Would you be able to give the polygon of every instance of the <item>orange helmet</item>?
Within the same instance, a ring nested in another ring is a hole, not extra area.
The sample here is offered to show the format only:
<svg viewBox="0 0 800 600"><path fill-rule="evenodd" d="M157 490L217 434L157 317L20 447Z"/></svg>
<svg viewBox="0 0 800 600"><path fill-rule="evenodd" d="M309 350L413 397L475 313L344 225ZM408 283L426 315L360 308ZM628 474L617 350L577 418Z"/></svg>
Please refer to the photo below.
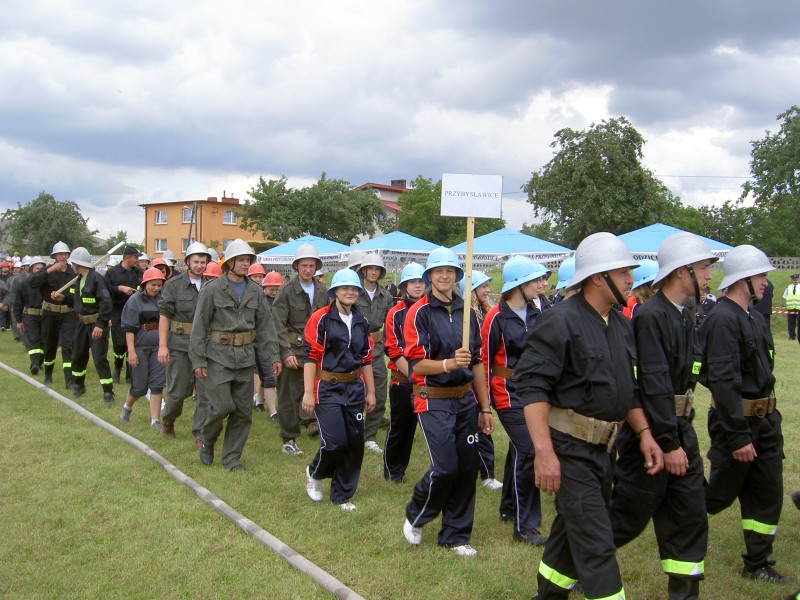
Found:
<svg viewBox="0 0 800 600"><path fill-rule="evenodd" d="M160 258L157 258L151 261L150 267L164 266L168 267L170 266L164 259Z"/></svg>
<svg viewBox="0 0 800 600"><path fill-rule="evenodd" d="M262 265L257 262L255 262L249 266L247 273L248 278L253 275L264 275L265 271Z"/></svg>
<svg viewBox="0 0 800 600"><path fill-rule="evenodd" d="M203 275L208 278L217 278L221 276L222 272L219 263L212 261L207 264L207 265Z"/></svg>
<svg viewBox="0 0 800 600"><path fill-rule="evenodd" d="M278 272L273 270L267 273L262 283L262 287L271 286L280 286L283 282L283 278Z"/></svg>
<svg viewBox="0 0 800 600"><path fill-rule="evenodd" d="M154 267L149 267L144 273L141 284L143 286L150 281L159 280L164 283L165 279L165 276L158 268Z"/></svg>

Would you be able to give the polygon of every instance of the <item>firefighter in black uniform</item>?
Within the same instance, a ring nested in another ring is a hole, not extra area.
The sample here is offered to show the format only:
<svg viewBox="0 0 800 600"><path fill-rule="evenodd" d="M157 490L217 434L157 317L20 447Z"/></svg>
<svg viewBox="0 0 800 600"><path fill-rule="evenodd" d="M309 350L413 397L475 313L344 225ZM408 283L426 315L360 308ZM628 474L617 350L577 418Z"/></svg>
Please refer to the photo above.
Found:
<svg viewBox="0 0 800 600"><path fill-rule="evenodd" d="M753 246L741 245L726 254L720 288L728 291L699 329L703 357L700 381L710 390L712 397L708 420L711 445L708 455L711 465L705 506L709 515L715 515L731 505L738 498L740 506L746 551L742 576L770 582L787 583L787 579L773 568L774 561L769 560L782 507L783 490L782 477L783 443L780 414L777 409L774 392L774 345L762 314L752 309L751 302L761 299L767 286L766 272L774 270L765 254Z"/></svg>
<svg viewBox="0 0 800 600"><path fill-rule="evenodd" d="M581 292L559 304L557 309L545 311L535 322L513 374L535 448L534 470L536 487L547 494L556 493L556 515L538 570L538 599L565 599L580 579L587 598L624 598L608 508L612 481L612 461L610 451L620 427L631 427L638 438L645 466L651 475L661 470L663 458L638 401L635 345L631 323L612 306L625 305L632 283L631 268L637 265L626 245L612 234L603 232L584 238L576 252L576 270L567 287L581 286Z"/></svg>
<svg viewBox="0 0 800 600"><path fill-rule="evenodd" d="M697 336L693 317L683 304L689 296L698 298L711 277L710 265L718 260L702 239L688 232L681 232L668 237L658 251L659 268L652 285L660 290L654 297L638 306L633 321L638 357L640 399L653 435L664 454L665 469L653 477L643 468L637 441L631 430L626 428L618 440L618 457L615 467L615 483L610 514L617 548L636 538L643 531L652 516L663 570L668 576L668 596L670 600L687 600L699 598L699 581L703 579L708 527L704 503L697 501L704 496L704 471L697 438L693 425L693 392L700 367L696 354Z"/></svg>
<svg viewBox="0 0 800 600"><path fill-rule="evenodd" d="M108 334L107 327L111 314L111 299L105 280L92 266L91 257L86 248L78 247L72 251L69 261L80 277L68 291L66 299L71 300L78 319L75 330L72 359L72 373L74 380L73 398L78 398L86 393L85 381L90 351L102 388L106 407L114 404L113 388L110 368L107 356L108 352Z"/></svg>
<svg viewBox="0 0 800 600"><path fill-rule="evenodd" d="M25 336L28 341L28 353L30 361L30 372L34 375L38 374L43 364L44 352L42 345L41 325L42 313L42 297L39 288L33 288L30 284L30 278L45 267L45 260L38 256L31 257L30 276L22 281L13 308L18 325L24 329Z"/></svg>
<svg viewBox="0 0 800 600"><path fill-rule="evenodd" d="M41 328L44 357L43 365L45 370L44 384L51 384L57 350L61 345L62 363L66 387L71 390L73 386L71 359L75 325L76 321L72 306L65 300L56 300L51 297L53 293L75 278L75 273L68 264L70 249L64 242L59 241L53 247L51 255L55 262L46 268L40 270L31 276L29 283L32 288L38 289L43 299Z"/></svg>
<svg viewBox="0 0 800 600"><path fill-rule="evenodd" d="M139 266L138 259L141 254L139 250L131 246L126 246L123 251L123 257L121 263L107 269L105 276L112 300L111 333L113 347L114 363L112 378L114 383L119 383L122 366L126 362L127 346L124 332L121 326L121 317L123 308L129 297L136 292L142 280L143 272ZM126 369L126 380L130 379Z"/></svg>

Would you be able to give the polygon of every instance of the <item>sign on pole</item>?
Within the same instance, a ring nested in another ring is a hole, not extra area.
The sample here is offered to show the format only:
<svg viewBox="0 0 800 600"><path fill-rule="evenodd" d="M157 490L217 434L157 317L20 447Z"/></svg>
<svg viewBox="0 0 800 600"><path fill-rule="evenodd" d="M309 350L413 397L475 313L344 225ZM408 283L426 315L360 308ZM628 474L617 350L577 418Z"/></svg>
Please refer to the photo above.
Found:
<svg viewBox="0 0 800 600"><path fill-rule="evenodd" d="M464 308L462 328L462 348L469 349L472 269L475 217L498 218L502 217L502 175L456 174L444 173L442 180L441 216L467 217L464 289Z"/></svg>

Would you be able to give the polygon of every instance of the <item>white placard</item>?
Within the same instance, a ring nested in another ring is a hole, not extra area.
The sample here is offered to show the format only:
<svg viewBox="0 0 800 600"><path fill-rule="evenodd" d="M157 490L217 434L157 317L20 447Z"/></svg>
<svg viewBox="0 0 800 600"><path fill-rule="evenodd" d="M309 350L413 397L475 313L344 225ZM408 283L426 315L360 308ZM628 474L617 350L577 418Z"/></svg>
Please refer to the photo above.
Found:
<svg viewBox="0 0 800 600"><path fill-rule="evenodd" d="M441 215L446 216L496 218L500 218L502 214L502 203L503 177L498 175L458 174L444 173L442 181Z"/></svg>

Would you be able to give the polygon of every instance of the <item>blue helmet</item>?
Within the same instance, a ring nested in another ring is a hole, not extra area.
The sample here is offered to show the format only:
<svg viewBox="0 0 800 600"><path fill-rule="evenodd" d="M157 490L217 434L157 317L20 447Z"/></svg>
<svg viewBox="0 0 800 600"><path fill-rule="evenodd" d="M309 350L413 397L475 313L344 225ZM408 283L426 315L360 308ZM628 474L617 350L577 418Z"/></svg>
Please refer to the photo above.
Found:
<svg viewBox="0 0 800 600"><path fill-rule="evenodd" d="M492 281L492 278L481 271L477 270L473 270L472 275L471 290L473 291L485 283ZM462 278L459 284L462 294L462 296L465 292L465 278Z"/></svg>
<svg viewBox="0 0 800 600"><path fill-rule="evenodd" d="M440 246L431 252L428 257L422 278L426 285L430 285L430 279L428 273L433 269L439 267L453 267L456 271L456 281L460 281L464 277L464 272L455 253L451 249Z"/></svg>
<svg viewBox="0 0 800 600"><path fill-rule="evenodd" d="M643 259L638 267L635 268L632 272L633 280L632 289L635 289L647 283L653 282L659 270L659 266L657 261L649 259Z"/></svg>
<svg viewBox="0 0 800 600"><path fill-rule="evenodd" d="M359 290L359 295L363 294L364 292L360 279L357 273L351 269L348 268L339 270L334 274L329 288L326 295L330 298L334 298L335 294L334 290L338 287L349 286L357 287Z"/></svg>
<svg viewBox="0 0 800 600"><path fill-rule="evenodd" d="M522 256L512 256L505 263L503 269L503 285L500 293L504 293L524 284L541 277L550 275L552 271L529 258Z"/></svg>
<svg viewBox="0 0 800 600"><path fill-rule="evenodd" d="M414 262L409 263L402 269L401 276L398 286L402 286L406 282L417 279L423 279L423 276L425 269L421 264Z"/></svg>
<svg viewBox="0 0 800 600"><path fill-rule="evenodd" d="M575 257L573 256L564 260L561 264L558 270L558 281L555 289L560 290L566 288L575 271Z"/></svg>

